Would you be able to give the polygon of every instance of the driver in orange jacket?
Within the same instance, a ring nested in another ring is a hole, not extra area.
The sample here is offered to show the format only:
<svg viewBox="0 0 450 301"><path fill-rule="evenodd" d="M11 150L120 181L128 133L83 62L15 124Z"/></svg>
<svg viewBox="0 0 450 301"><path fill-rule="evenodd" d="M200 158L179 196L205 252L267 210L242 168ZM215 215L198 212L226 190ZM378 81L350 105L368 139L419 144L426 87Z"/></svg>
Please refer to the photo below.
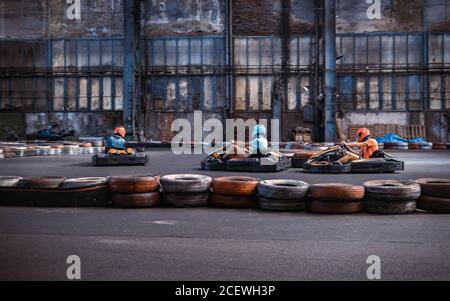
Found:
<svg viewBox="0 0 450 301"><path fill-rule="evenodd" d="M354 153L359 155L361 159L367 159L371 158L374 152L379 149L378 144L379 143L375 140L376 139L370 138L370 133L369 129L365 128L359 128L356 133L357 143L352 143L348 144L344 142L350 149L350 151ZM360 147L360 149L359 153L352 149L352 147Z"/></svg>

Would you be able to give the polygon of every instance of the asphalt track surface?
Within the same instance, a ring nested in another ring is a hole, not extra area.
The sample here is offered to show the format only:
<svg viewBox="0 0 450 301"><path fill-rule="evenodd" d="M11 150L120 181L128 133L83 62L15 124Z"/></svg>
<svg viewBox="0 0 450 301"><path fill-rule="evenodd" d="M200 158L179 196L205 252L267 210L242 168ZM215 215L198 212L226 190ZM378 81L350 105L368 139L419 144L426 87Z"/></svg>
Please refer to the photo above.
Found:
<svg viewBox="0 0 450 301"><path fill-rule="evenodd" d="M381 280L450 280L450 215L423 213L391 216L366 214L348 215L321 215L302 212L288 213L270 212L253 209L181 208L122 209L111 208L64 208L0 207L0 280L66 280L66 257L77 254L81 260L81 280L357 280L367 280L366 272L369 265L365 261L370 254L381 257ZM90 156L29 157L0 160L0 175L38 176L43 175L62 175L68 177L153 174L192 173L208 174L213 176L246 174L237 172L206 172L199 169L201 155L174 156L167 148L148 151L150 164L144 167L91 167ZM397 174L329 175L306 174L297 169L290 169L279 173L252 174L262 179L286 178L299 179L311 183L341 182L359 184L371 179L414 179L420 177L450 177L450 151L400 151L391 153L406 163L406 171Z"/></svg>

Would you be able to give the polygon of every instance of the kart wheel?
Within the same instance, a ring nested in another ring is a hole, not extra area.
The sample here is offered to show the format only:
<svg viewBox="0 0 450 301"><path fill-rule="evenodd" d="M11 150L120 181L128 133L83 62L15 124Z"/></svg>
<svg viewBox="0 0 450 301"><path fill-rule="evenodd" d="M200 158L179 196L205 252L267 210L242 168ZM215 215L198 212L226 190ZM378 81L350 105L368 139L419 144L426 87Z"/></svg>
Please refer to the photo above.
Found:
<svg viewBox="0 0 450 301"><path fill-rule="evenodd" d="M208 176L201 175L195 174L175 174L171 175L166 175L161 178L161 183L164 193L196 193L209 191L211 184L212 178Z"/></svg>
<svg viewBox="0 0 450 301"><path fill-rule="evenodd" d="M417 208L438 213L450 213L450 198L441 198L422 195L417 202Z"/></svg>
<svg viewBox="0 0 450 301"><path fill-rule="evenodd" d="M273 199L280 199L285 200L294 199L300 199L304 198L307 194L310 187L308 183L302 181L294 180L285 180L282 179L278 180L265 180L260 182L258 186L258 195L264 198Z"/></svg>
<svg viewBox="0 0 450 301"><path fill-rule="evenodd" d="M260 196L258 196L258 207L265 210L280 211L295 211L304 210L306 206L306 201L303 199L273 199Z"/></svg>
<svg viewBox="0 0 450 301"><path fill-rule="evenodd" d="M159 190L154 192L145 193L129 194L118 194L116 193L111 195L112 204L117 207L128 208L136 208L153 207L158 205L160 201L160 194Z"/></svg>
<svg viewBox="0 0 450 301"><path fill-rule="evenodd" d="M414 181L383 180L373 180L362 183L365 188L365 197L368 199L384 201L385 200L389 202L392 201L413 201L417 200L420 196L421 190L419 184Z"/></svg>
<svg viewBox="0 0 450 301"><path fill-rule="evenodd" d="M0 187L9 187L16 186L22 179L22 177L14 176L0 176Z"/></svg>
<svg viewBox="0 0 450 301"><path fill-rule="evenodd" d="M256 207L257 201L256 197L254 196L237 196L225 195L216 193L212 193L211 196L210 203L212 206L226 208L251 208Z"/></svg>
<svg viewBox="0 0 450 301"><path fill-rule="evenodd" d="M47 188L58 187L64 182L65 178L66 177L58 176L42 176L44 177L40 177L26 178L21 180L18 184L19 186L28 187L45 187Z"/></svg>
<svg viewBox="0 0 450 301"><path fill-rule="evenodd" d="M303 167L303 171L310 173L329 173L333 174L344 173L349 173L351 170L351 164L334 164L318 165L314 165L307 163L305 163Z"/></svg>
<svg viewBox="0 0 450 301"><path fill-rule="evenodd" d="M162 205L172 207L194 207L207 206L209 199L209 192L191 193L168 193L164 192L162 200Z"/></svg>
<svg viewBox="0 0 450 301"><path fill-rule="evenodd" d="M317 200L310 200L307 205L309 211L314 213L329 214L345 214L358 213L362 211L363 205L363 201L341 202L329 202Z"/></svg>
<svg viewBox="0 0 450 301"><path fill-rule="evenodd" d="M416 208L416 200L396 201L391 201L388 199L365 199L363 203L364 203L364 211L366 212L380 214L405 214L414 212Z"/></svg>
<svg viewBox="0 0 450 301"><path fill-rule="evenodd" d="M135 194L142 193L147 193L157 191L159 188L159 177L155 176L113 176L109 178L109 187L111 192L114 193L126 194L127 193Z"/></svg>
<svg viewBox="0 0 450 301"><path fill-rule="evenodd" d="M445 198L450 199L450 179L427 178L420 178L416 180L420 185L422 191L422 195L430 196L432 197Z"/></svg>
<svg viewBox="0 0 450 301"><path fill-rule="evenodd" d="M311 198L315 200L324 201L335 201L339 202L344 201L360 201L363 199L365 190L363 186L354 185L339 183L325 183L323 184L315 184L310 187Z"/></svg>
<svg viewBox="0 0 450 301"><path fill-rule="evenodd" d="M256 195L259 179L250 177L238 176L232 176L228 177L222 177L214 178L212 182L212 191L215 193L227 195L243 196Z"/></svg>

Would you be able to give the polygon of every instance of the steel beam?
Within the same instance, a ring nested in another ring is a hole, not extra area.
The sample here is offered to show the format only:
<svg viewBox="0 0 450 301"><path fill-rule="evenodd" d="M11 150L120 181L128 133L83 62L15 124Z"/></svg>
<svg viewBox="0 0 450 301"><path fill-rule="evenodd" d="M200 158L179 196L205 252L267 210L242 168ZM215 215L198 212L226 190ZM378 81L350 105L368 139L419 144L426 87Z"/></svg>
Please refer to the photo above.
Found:
<svg viewBox="0 0 450 301"><path fill-rule="evenodd" d="M336 71L336 39L335 20L336 16L335 7L335 0L325 0L325 32L324 36L325 46L325 142L335 142L336 138Z"/></svg>

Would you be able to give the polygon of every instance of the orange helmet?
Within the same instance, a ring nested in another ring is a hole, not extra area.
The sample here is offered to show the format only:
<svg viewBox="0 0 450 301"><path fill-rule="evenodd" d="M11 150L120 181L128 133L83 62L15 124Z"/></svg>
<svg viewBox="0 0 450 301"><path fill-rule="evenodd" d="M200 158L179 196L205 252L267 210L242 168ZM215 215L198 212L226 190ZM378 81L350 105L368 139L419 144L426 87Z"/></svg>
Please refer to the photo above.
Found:
<svg viewBox="0 0 450 301"><path fill-rule="evenodd" d="M114 134L118 134L122 137L125 137L126 133L126 131L124 127L123 126L119 126L121 127L117 127L114 131Z"/></svg>
<svg viewBox="0 0 450 301"><path fill-rule="evenodd" d="M369 129L365 128L359 128L356 133L356 137L358 140L358 142L363 142L369 135L370 137L370 133Z"/></svg>

